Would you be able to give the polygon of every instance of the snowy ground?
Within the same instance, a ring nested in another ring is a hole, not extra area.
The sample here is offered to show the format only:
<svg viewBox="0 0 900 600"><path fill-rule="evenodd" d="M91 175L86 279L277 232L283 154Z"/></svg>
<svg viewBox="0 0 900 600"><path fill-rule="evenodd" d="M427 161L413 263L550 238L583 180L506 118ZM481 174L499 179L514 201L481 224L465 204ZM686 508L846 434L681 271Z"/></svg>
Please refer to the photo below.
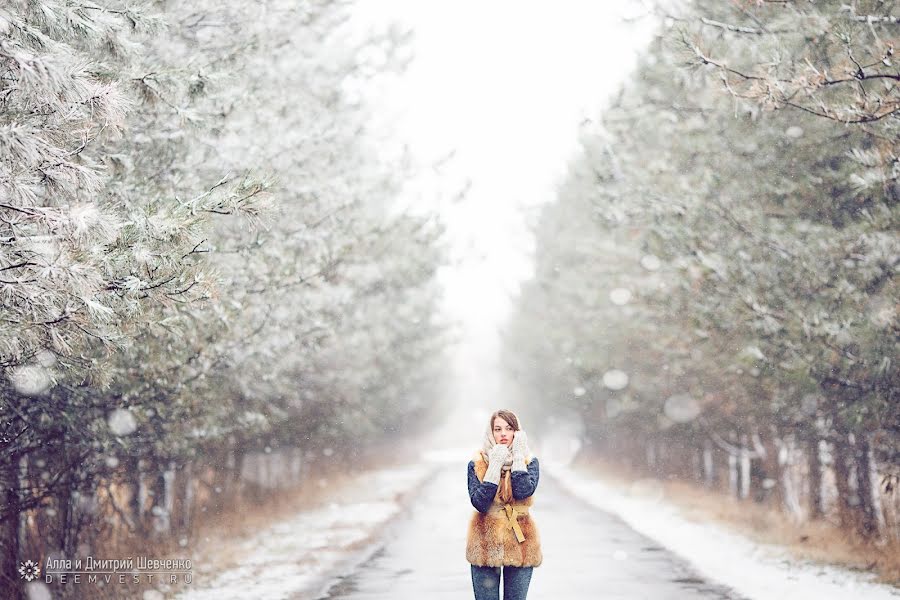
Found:
<svg viewBox="0 0 900 600"><path fill-rule="evenodd" d="M296 515L290 519L276 524L237 544L232 553L238 560L239 566L221 570L215 565L198 565L195 569L193 584L174 598L181 600L245 600L249 598L272 600L318 597L329 578L352 569L367 558L381 529L402 511L406 494L420 485L428 470L427 465L416 465L406 468L391 468L360 474L356 480L336 490L334 500L326 506Z"/></svg>
<svg viewBox="0 0 900 600"><path fill-rule="evenodd" d="M634 529L688 560L701 575L731 588L751 600L843 600L848 599L883 600L900 598L900 589L873 582L873 577L828 566L801 561L791 556L782 548L759 544L713 523L700 523L686 518L675 506L664 499L661 488L649 480L625 489L597 479L589 479L566 466L550 464L545 469L567 489L597 507L618 516Z"/></svg>

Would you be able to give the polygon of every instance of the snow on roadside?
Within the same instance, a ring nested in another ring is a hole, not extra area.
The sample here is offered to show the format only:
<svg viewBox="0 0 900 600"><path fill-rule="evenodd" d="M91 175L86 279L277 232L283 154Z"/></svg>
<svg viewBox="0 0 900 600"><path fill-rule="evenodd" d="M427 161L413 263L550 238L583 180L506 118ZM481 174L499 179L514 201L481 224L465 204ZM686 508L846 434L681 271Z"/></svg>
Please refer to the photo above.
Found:
<svg viewBox="0 0 900 600"><path fill-rule="evenodd" d="M398 497L416 488L428 474L429 465L418 464L409 467L384 469L363 473L346 488L336 489L333 502L317 509L298 513L288 520L275 524L236 544L233 553L238 559L238 565L221 571L214 570L214 566L195 565L194 581L189 587L174 597L180 600L244 600L248 598L262 598L269 600L295 598L302 593L318 593L324 582L337 571L347 568L349 561L359 560L361 548L372 535L402 510Z"/></svg>
<svg viewBox="0 0 900 600"><path fill-rule="evenodd" d="M601 509L616 515L637 531L663 545L691 562L700 574L733 589L751 600L843 600L850 598L884 600L900 598L900 589L875 582L873 576L856 573L830 566L799 560L780 547L758 543L714 523L693 521L684 516L677 507L664 500L661 486L652 482L640 483L626 489L559 464L550 463L545 471L574 494Z"/></svg>

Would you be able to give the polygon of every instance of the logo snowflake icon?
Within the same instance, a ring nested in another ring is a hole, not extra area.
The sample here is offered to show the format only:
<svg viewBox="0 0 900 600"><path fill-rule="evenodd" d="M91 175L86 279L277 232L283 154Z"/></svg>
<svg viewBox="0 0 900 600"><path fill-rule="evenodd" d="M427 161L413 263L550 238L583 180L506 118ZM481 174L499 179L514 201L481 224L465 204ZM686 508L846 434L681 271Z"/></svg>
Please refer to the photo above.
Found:
<svg viewBox="0 0 900 600"><path fill-rule="evenodd" d="M20 563L19 571L21 578L29 582L38 578L40 574L40 566L36 563L30 560Z"/></svg>

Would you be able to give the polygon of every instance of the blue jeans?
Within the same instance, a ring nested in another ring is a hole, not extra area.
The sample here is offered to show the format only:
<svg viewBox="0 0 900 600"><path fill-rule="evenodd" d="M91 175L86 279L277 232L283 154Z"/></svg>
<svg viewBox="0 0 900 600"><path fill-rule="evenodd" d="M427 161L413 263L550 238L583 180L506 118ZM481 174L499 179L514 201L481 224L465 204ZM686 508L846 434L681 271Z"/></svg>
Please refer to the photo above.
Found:
<svg viewBox="0 0 900 600"><path fill-rule="evenodd" d="M470 565L472 577L475 600L499 600L499 588L501 572L501 567L486 567ZM533 567L523 567L503 566L502 570L503 580L503 600L525 600L532 575Z"/></svg>

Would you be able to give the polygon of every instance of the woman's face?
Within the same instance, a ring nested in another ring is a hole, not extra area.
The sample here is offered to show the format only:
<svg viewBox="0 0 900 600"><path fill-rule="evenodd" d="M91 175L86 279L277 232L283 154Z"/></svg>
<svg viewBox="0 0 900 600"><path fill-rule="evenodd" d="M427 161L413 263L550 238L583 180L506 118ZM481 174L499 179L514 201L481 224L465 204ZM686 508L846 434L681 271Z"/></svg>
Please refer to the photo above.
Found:
<svg viewBox="0 0 900 600"><path fill-rule="evenodd" d="M499 416L494 418L493 430L494 442L500 444L511 445L514 438L515 432L510 424L500 417Z"/></svg>

